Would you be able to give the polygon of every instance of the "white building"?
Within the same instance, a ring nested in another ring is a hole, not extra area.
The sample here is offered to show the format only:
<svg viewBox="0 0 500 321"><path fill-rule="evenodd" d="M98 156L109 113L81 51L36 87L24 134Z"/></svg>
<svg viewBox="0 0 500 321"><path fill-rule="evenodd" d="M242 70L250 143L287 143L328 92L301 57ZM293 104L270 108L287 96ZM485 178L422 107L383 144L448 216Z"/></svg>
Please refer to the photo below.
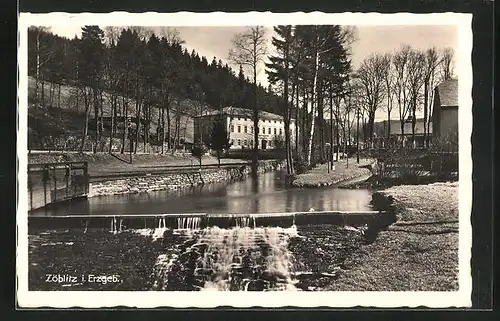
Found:
<svg viewBox="0 0 500 321"><path fill-rule="evenodd" d="M226 126L232 146L231 149L249 149L253 148L254 136L254 125L252 117L253 111L249 109L238 108L234 107L226 107L219 111L211 111L202 116L196 117L194 124L195 141L203 140L203 135L209 135L211 129L216 118L221 116ZM259 111L258 134L258 145L260 149L274 149L276 140L280 139L284 142L284 125L283 116L263 111ZM295 130L295 120L292 119L290 125L291 142L295 140L294 136Z"/></svg>

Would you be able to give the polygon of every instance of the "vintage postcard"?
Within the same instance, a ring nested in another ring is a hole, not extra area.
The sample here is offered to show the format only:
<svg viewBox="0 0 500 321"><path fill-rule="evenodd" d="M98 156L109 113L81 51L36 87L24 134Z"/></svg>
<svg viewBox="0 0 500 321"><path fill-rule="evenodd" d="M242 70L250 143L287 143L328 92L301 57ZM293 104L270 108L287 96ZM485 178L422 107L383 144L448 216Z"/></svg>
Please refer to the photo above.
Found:
<svg viewBox="0 0 500 321"><path fill-rule="evenodd" d="M115 307L305 307L471 307L471 246L472 166L471 149L472 117L472 15L466 14L291 13L154 13L132 14L119 12L106 14L21 13L19 20L18 193L17 230L17 300L20 308Z"/></svg>

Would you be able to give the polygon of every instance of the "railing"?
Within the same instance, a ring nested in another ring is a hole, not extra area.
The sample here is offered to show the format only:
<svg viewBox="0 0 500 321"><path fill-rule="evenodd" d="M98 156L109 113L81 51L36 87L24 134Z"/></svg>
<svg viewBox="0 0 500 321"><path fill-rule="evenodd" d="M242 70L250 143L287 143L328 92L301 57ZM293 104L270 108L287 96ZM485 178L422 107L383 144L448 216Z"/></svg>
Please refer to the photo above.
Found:
<svg viewBox="0 0 500 321"><path fill-rule="evenodd" d="M43 207L53 203L59 202L72 199L79 197L85 197L88 193L89 189L88 162L65 162L63 163L55 163L33 164L28 164L28 192L29 210Z"/></svg>

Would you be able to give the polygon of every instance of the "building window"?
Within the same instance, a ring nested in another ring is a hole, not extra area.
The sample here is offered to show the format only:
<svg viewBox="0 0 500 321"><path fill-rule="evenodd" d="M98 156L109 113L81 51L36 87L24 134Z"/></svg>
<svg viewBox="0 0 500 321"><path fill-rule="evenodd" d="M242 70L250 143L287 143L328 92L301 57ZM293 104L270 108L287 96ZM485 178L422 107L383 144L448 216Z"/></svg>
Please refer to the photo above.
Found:
<svg viewBox="0 0 500 321"><path fill-rule="evenodd" d="M245 124L244 129L244 133L247 133L247 127Z"/></svg>
<svg viewBox="0 0 500 321"><path fill-rule="evenodd" d="M234 145L234 139L231 140L231 145Z"/></svg>
<svg viewBox="0 0 500 321"><path fill-rule="evenodd" d="M277 130L278 129L274 128L274 135L277 135Z"/></svg>
<svg viewBox="0 0 500 321"><path fill-rule="evenodd" d="M237 132L240 133L241 133L241 127L239 124L237 127Z"/></svg>
<svg viewBox="0 0 500 321"><path fill-rule="evenodd" d="M250 133L253 133L253 126L250 126Z"/></svg>
<svg viewBox="0 0 500 321"><path fill-rule="evenodd" d="M268 134L271 134L271 128L269 126L268 130Z"/></svg>
<svg viewBox="0 0 500 321"><path fill-rule="evenodd" d="M250 141L250 146L251 146L255 145L253 144L253 140Z"/></svg>
<svg viewBox="0 0 500 321"><path fill-rule="evenodd" d="M274 120L275 125L276 124L276 120Z"/></svg>
<svg viewBox="0 0 500 321"><path fill-rule="evenodd" d="M231 124L231 132L234 132L234 125Z"/></svg>
<svg viewBox="0 0 500 321"><path fill-rule="evenodd" d="M241 140L238 140L238 146L242 145L241 144Z"/></svg>
<svg viewBox="0 0 500 321"><path fill-rule="evenodd" d="M280 127L279 132L280 137L282 134L282 129Z"/></svg>

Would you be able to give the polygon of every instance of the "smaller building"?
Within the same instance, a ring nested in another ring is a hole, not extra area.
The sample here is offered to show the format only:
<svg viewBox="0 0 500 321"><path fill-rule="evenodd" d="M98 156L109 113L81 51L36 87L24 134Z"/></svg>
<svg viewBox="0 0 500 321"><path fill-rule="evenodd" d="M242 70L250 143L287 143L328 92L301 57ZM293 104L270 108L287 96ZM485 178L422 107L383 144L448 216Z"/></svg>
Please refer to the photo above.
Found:
<svg viewBox="0 0 500 321"><path fill-rule="evenodd" d="M375 145L383 147L387 144L388 131L390 127L390 143L402 143L406 146L411 146L413 143L415 147L420 148L426 146L428 146L432 138L432 124L428 124L424 131L424 118L417 118L415 122L415 132L413 137L412 125L412 118L410 115L405 122L403 128L401 128L401 121L397 119L390 119L390 126L387 120L375 123L374 133L375 139ZM413 138L414 136L414 144L413 142ZM425 141L428 144L424 144Z"/></svg>
<svg viewBox="0 0 500 321"><path fill-rule="evenodd" d="M252 149L254 142L254 130L258 132L258 145L261 150L274 149L277 141L284 140L284 125L283 116L263 111L259 111L259 116L258 127L254 129L253 114L253 110L233 107L225 107L220 111L214 110L206 112L201 116L195 117L194 122L194 132L195 142L204 142L209 136L214 122L220 117L226 126L231 144L231 149ZM294 140L294 136L295 120L292 119L290 125L290 132L292 143Z"/></svg>
<svg viewBox="0 0 500 321"><path fill-rule="evenodd" d="M440 138L445 136L458 134L458 79L451 79L441 83L435 88L432 113L433 132L435 138Z"/></svg>

